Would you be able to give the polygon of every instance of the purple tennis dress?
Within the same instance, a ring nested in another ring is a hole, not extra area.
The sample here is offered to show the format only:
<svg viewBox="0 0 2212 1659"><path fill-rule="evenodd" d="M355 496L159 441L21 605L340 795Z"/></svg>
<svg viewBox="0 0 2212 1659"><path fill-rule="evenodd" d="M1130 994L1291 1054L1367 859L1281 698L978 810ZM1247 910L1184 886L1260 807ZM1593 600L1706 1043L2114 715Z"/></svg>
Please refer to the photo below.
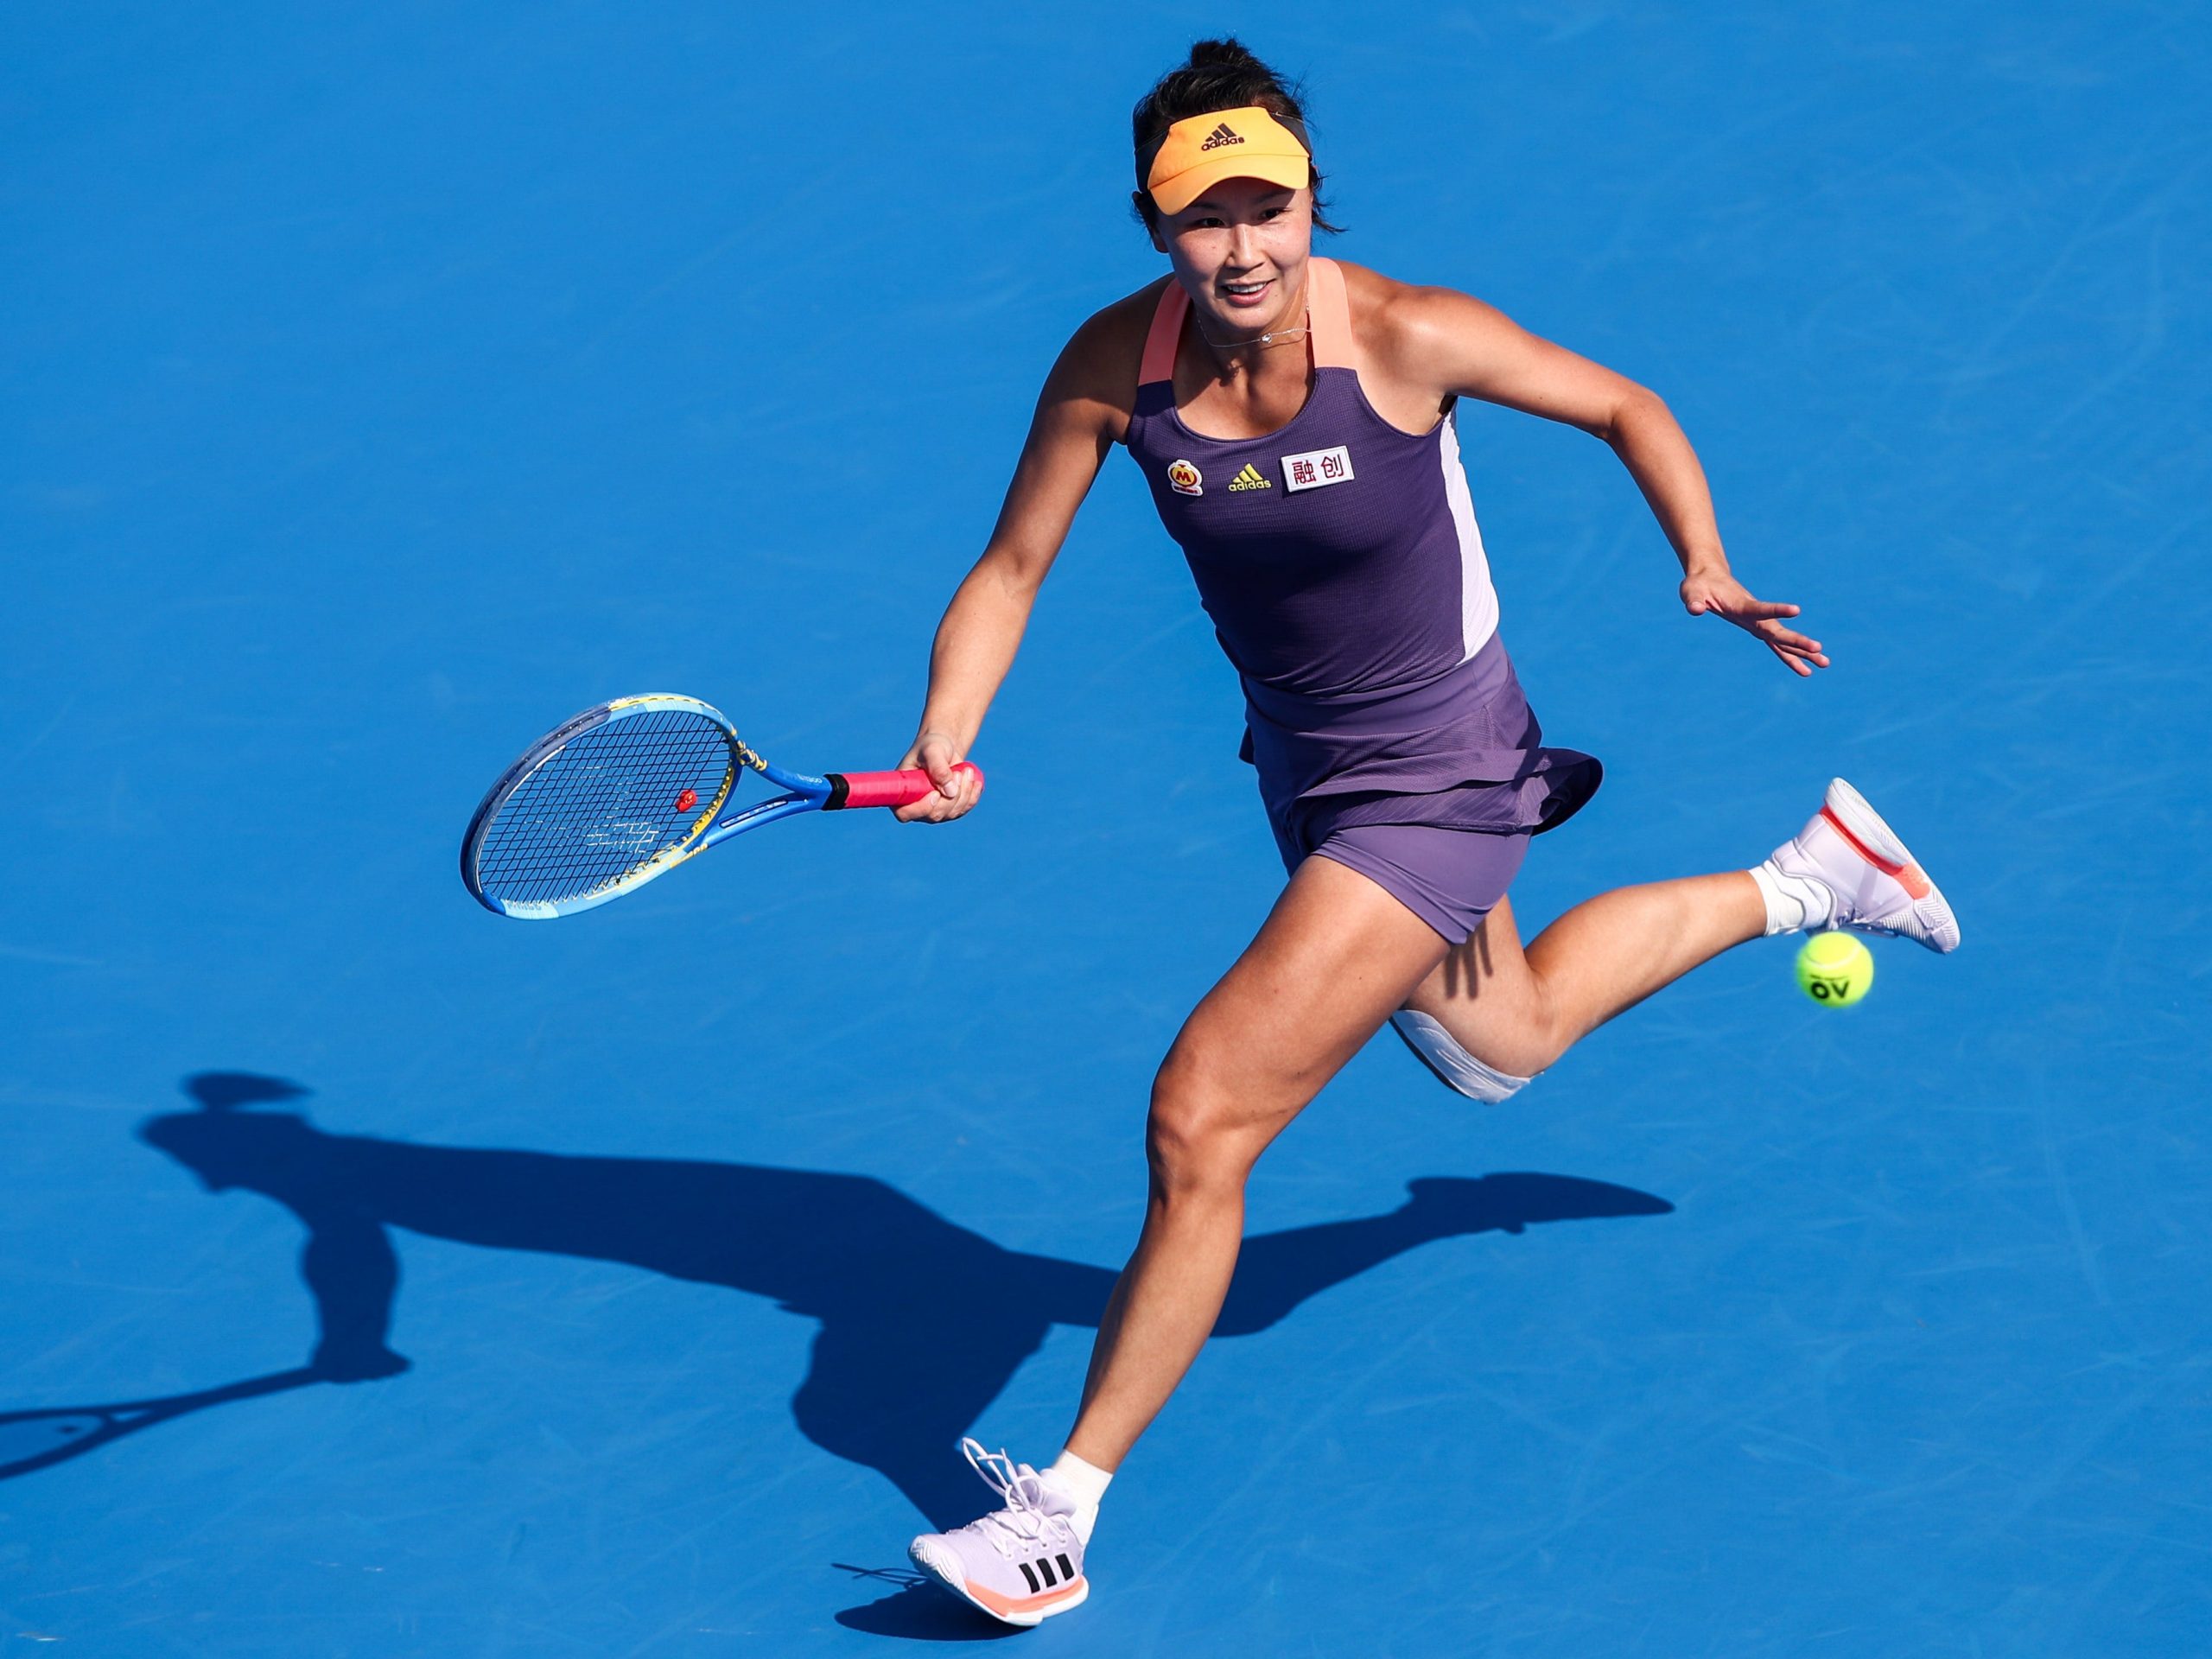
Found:
<svg viewBox="0 0 2212 1659"><path fill-rule="evenodd" d="M1244 758L1256 765L1263 802L1287 869L1318 854L1369 875L1453 944L1464 943L1504 893L1525 853L1527 838L1566 821L1599 787L1600 764L1578 751L1547 747L1497 630L1497 604L1459 454L1454 414L1419 436L1391 426L1367 403L1354 365L1344 277L1332 260L1309 260L1309 340L1314 368L1308 401L1287 425L1259 439L1222 440L1193 433L1176 409L1172 375L1189 302L1179 283L1166 284L1147 337L1127 446L1146 475L1165 527L1183 549L1223 648L1240 674L1248 705Z"/></svg>

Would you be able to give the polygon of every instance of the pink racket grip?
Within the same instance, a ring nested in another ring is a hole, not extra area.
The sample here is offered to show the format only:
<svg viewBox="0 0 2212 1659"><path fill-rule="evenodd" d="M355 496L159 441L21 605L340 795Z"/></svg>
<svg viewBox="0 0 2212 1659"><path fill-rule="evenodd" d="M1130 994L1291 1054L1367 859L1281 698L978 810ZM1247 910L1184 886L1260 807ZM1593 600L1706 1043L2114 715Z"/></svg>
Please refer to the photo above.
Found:
<svg viewBox="0 0 2212 1659"><path fill-rule="evenodd" d="M825 774L831 791L822 810L832 810L852 807L900 807L926 798L936 788L925 771L913 769L900 771ZM979 793L983 777L978 768L964 760L955 766L956 773L969 773L976 779Z"/></svg>

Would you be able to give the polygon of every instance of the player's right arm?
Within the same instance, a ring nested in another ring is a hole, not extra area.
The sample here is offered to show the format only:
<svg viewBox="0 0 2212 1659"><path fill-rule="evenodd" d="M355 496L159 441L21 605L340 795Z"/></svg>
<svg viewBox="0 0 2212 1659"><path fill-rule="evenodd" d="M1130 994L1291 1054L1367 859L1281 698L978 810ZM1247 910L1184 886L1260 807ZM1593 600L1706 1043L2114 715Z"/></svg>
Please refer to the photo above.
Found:
<svg viewBox="0 0 2212 1659"><path fill-rule="evenodd" d="M941 822L961 816L973 805L979 788L971 774L955 774L953 768L968 753L1018 650L1034 599L1109 450L1127 434L1143 329L1155 289L1149 289L1091 317L1076 332L1048 374L1014 473L987 546L955 594L938 628L931 654L928 692L917 736L899 766L925 768L939 791L896 812L900 820Z"/></svg>

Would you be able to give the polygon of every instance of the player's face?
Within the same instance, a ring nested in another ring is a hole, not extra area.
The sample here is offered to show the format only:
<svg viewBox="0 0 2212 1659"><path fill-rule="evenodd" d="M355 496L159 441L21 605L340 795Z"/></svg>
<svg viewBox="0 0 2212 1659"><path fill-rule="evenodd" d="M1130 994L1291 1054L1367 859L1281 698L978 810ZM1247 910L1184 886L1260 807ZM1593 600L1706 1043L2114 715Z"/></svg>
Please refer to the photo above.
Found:
<svg viewBox="0 0 2212 1659"><path fill-rule="evenodd" d="M1312 232L1311 189L1289 190L1262 180L1230 179L1217 183L1179 214L1161 216L1155 240L1170 257L1176 275L1216 336L1242 338L1294 324L1289 309L1301 301Z"/></svg>

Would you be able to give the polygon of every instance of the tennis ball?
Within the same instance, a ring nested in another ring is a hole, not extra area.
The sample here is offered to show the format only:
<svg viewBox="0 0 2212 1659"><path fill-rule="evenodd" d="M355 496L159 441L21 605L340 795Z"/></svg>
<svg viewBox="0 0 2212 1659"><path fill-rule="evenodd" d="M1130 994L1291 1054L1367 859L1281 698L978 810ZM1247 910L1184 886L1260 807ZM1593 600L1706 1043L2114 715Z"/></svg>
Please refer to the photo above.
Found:
<svg viewBox="0 0 2212 1659"><path fill-rule="evenodd" d="M1850 1007L1863 999L1872 986L1875 972L1872 957L1862 940L1847 932L1829 931L1817 934L1807 940L1796 957L1796 980L1806 995L1826 1007Z"/></svg>

